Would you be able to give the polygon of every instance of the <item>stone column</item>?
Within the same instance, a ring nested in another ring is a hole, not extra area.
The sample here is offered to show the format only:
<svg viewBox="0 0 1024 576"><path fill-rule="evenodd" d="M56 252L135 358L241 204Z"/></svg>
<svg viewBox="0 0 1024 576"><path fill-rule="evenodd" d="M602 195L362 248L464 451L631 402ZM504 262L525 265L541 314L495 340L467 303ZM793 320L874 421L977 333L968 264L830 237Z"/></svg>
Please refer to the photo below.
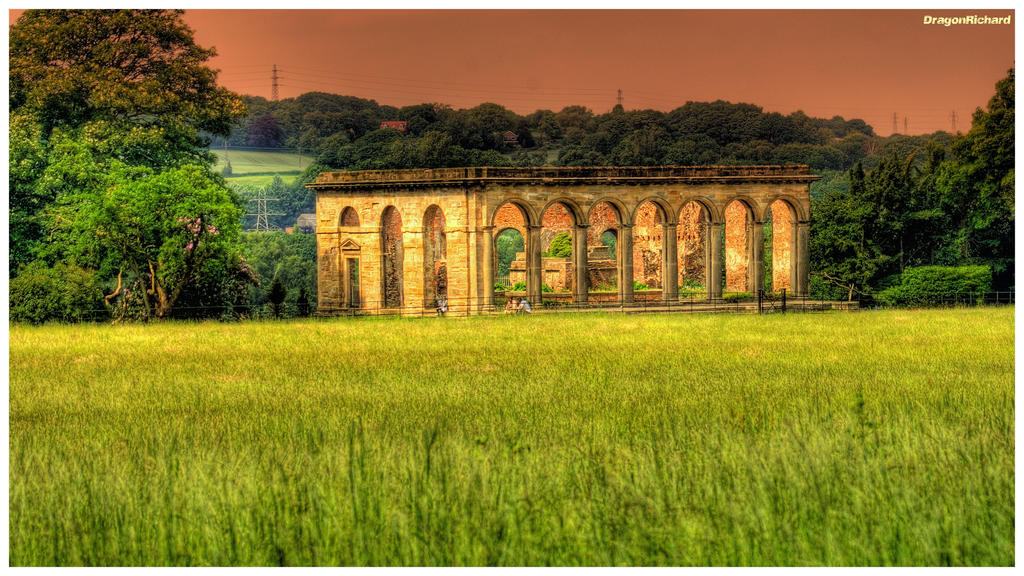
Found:
<svg viewBox="0 0 1024 576"><path fill-rule="evenodd" d="M674 301L678 300L678 276L677 235L677 224L673 223L667 223L662 225L663 241L663 299L670 301Z"/></svg>
<svg viewBox="0 0 1024 576"><path fill-rule="evenodd" d="M722 248L723 234L725 226L724 222L720 223L714 223L709 226L710 238L710 258L706 268L710 270L707 288L707 292L709 299L721 299L722 293L723 259Z"/></svg>
<svg viewBox="0 0 1024 576"><path fill-rule="evenodd" d="M584 304L588 302L588 268L587 245L587 233L588 225L575 225L573 242L574 254L574 270L576 290L574 295L575 303Z"/></svg>
<svg viewBox="0 0 1024 576"><path fill-rule="evenodd" d="M633 303L634 299L633 282L633 258L632 225L623 224L619 226L616 250L618 251L618 261L620 262L619 279L619 292L620 302L625 304Z"/></svg>
<svg viewBox="0 0 1024 576"><path fill-rule="evenodd" d="M538 225L528 225L528 237L525 248L526 252L527 297L532 307L539 307L542 303L542 278L543 274L542 265L541 236L542 226Z"/></svg>
<svg viewBox="0 0 1024 576"><path fill-rule="evenodd" d="M758 291L762 289L764 285L763 237L763 222L752 221L751 225L749 237L751 244L750 255L748 269L748 286L752 295L756 297Z"/></svg>
<svg viewBox="0 0 1024 576"><path fill-rule="evenodd" d="M493 226L482 226L478 237L483 244L483 249L482 262L480 268L483 278L483 300L481 304L481 309L488 309L493 305L494 301L495 265L494 249Z"/></svg>
<svg viewBox="0 0 1024 576"><path fill-rule="evenodd" d="M788 292L792 295L796 294L799 278L798 237L798 222L795 218L790 221L790 241L789 245L790 267L789 276L790 280Z"/></svg>
<svg viewBox="0 0 1024 576"><path fill-rule="evenodd" d="M809 288L809 233L810 223L807 221L802 221L798 223L797 247L797 257L798 263L796 292L798 296L807 296Z"/></svg>

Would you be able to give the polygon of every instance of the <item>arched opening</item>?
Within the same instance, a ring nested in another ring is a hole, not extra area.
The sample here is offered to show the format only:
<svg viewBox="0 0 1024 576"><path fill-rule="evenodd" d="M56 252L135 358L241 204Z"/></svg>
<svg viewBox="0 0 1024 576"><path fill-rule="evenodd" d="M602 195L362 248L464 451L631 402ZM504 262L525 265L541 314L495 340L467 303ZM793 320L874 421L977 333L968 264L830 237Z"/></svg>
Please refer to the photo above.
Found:
<svg viewBox="0 0 1024 576"><path fill-rule="evenodd" d="M384 210L381 220L382 285L381 292L382 305L386 308L400 308L403 303L403 261L402 220L399 211L393 206L389 206Z"/></svg>
<svg viewBox="0 0 1024 576"><path fill-rule="evenodd" d="M776 200L769 207L764 224L764 290L771 292L778 292L784 289L788 292L792 292L793 281L795 277L793 251L795 244L794 234L795 230L796 212L790 204L783 200Z"/></svg>
<svg viewBox="0 0 1024 576"><path fill-rule="evenodd" d="M506 203L499 208L495 215L494 226L497 232L494 237L495 279L494 291L526 291L527 281L526 232L527 220L522 208L513 203Z"/></svg>
<svg viewBox="0 0 1024 576"><path fill-rule="evenodd" d="M609 202L603 201L598 203L591 209L588 217L587 244L588 289L596 294L598 302L616 300L619 283L621 255L617 249L621 219L619 210Z"/></svg>
<svg viewBox="0 0 1024 576"><path fill-rule="evenodd" d="M340 226L345 227L359 227L359 219L355 210L350 205L342 211L340 218Z"/></svg>
<svg viewBox="0 0 1024 576"><path fill-rule="evenodd" d="M725 270L725 292L740 293L747 293L751 292L750 271L750 240L752 217L750 209L742 202L737 200L730 203L725 209L725 240L724 244Z"/></svg>
<svg viewBox="0 0 1024 576"><path fill-rule="evenodd" d="M701 297L707 294L708 255L710 226L710 214L699 202L689 201L680 210L677 231L677 252L679 279L679 293L681 298Z"/></svg>
<svg viewBox="0 0 1024 576"><path fill-rule="evenodd" d="M542 284L542 293L568 294L576 292L576 285L573 262L575 248L573 238L576 220L570 208L561 202L556 202L547 207L541 218Z"/></svg>
<svg viewBox="0 0 1024 576"><path fill-rule="evenodd" d="M440 306L440 300L447 300L447 261L445 219L443 212L438 206L432 205L426 211L423 219L424 275L424 307Z"/></svg>
<svg viewBox="0 0 1024 576"><path fill-rule="evenodd" d="M632 229L633 265L633 272L634 288L638 290L652 290L663 289L664 285L663 277L664 269L664 249L663 226L665 219L660 206L650 201L645 201L637 208Z"/></svg>

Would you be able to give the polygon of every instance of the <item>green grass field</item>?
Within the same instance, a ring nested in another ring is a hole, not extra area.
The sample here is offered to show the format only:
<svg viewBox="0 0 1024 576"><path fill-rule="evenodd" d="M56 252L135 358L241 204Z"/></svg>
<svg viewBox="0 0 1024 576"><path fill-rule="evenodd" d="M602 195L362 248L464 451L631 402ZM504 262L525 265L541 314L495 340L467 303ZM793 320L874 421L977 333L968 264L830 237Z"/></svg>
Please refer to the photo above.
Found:
<svg viewBox="0 0 1024 576"><path fill-rule="evenodd" d="M222 149L212 149L218 159L213 169L220 174L229 158L232 166L232 176L227 179L229 183L238 185L265 186L271 183L275 175L280 176L287 181L297 176L311 164L315 157L308 154L299 155L294 153L250 150L242 150L230 149L226 152Z"/></svg>
<svg viewBox="0 0 1024 576"><path fill-rule="evenodd" d="M10 560L12 565L1008 565L1014 563L1014 309L976 309L773 315L551 315L528 317L397 319L367 318L273 323L10 327Z"/></svg>

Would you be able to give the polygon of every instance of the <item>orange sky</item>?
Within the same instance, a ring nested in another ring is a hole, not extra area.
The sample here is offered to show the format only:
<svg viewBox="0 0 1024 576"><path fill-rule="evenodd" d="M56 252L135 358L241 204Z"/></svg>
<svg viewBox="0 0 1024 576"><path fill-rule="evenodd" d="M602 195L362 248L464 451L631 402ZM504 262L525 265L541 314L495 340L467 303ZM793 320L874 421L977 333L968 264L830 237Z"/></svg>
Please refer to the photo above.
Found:
<svg viewBox="0 0 1024 576"><path fill-rule="evenodd" d="M951 129L950 112L957 110L960 130L968 129L972 110L987 103L997 82L1014 63L1014 25L923 25L923 15L1010 15L1012 10L975 10L960 11L747 11L743 10L529 11L326 11L188 10L185 19L195 29L198 43L217 48L221 83L238 92L270 97L272 64L280 69L281 98L317 90L353 95L396 106L439 101L460 109L491 100L519 113L582 104L601 114L615 105L617 88L622 90L624 107L670 110L690 100L723 100L750 102L784 114L800 109L813 116L863 118L884 136L892 131L892 112L897 112L900 133L906 116L909 134Z"/></svg>

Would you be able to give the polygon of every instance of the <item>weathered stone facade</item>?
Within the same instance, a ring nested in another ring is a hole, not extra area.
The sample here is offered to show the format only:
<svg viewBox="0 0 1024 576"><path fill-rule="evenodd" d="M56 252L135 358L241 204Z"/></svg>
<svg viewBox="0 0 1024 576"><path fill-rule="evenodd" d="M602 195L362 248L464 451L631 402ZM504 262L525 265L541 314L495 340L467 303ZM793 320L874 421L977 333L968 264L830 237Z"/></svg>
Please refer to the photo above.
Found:
<svg viewBox="0 0 1024 576"><path fill-rule="evenodd" d="M771 285L802 296L808 289L809 186L816 178L806 166L693 167L466 168L322 173L309 187L317 191L319 312L383 308L412 314L435 307L437 298L446 297L451 311L479 311L493 304L496 261L494 238L503 230L514 227L525 239L524 267L528 298L541 303L541 285L549 280L570 287L572 301L607 300L606 293L593 292L596 268L614 268L615 302L634 302L634 279L660 291L662 300L679 299L679 286L702 286L708 298L719 299L724 291L755 292L764 285L764 225L771 222ZM569 260L541 258L558 232L570 233L573 255ZM615 235L614 261L600 240L605 231ZM605 256L587 258L596 251Z"/></svg>

